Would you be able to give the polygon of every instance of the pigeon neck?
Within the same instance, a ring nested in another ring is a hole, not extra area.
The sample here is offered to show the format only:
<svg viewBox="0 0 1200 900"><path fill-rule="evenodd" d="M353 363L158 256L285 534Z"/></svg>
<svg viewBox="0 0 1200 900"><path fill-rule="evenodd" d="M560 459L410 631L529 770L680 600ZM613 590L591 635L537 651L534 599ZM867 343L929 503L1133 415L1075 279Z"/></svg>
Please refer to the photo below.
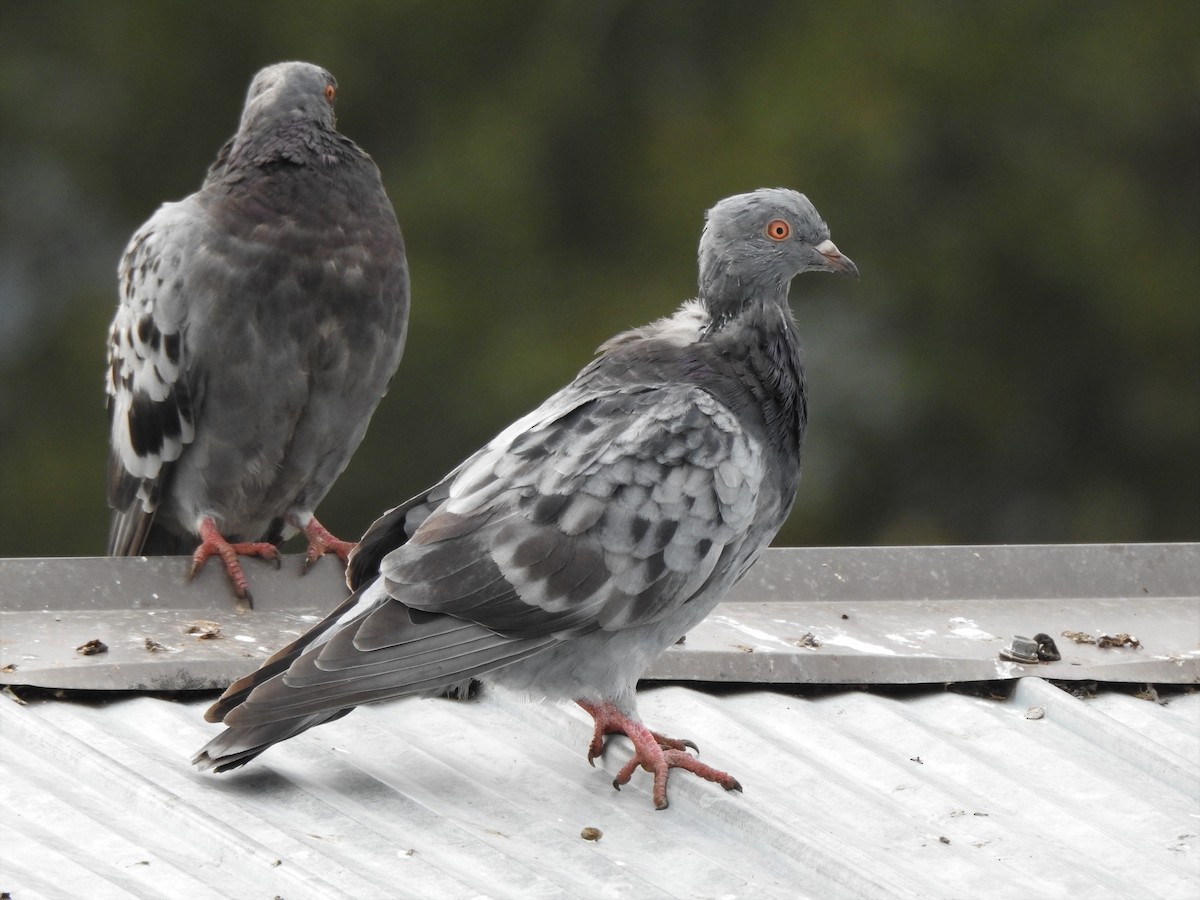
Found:
<svg viewBox="0 0 1200 900"><path fill-rule="evenodd" d="M754 308L765 309L773 307L787 308L790 280L782 283L746 282L739 277L728 272L723 272L701 279L699 298L705 305L714 323L731 320Z"/></svg>
<svg viewBox="0 0 1200 900"><path fill-rule="evenodd" d="M264 132L238 132L222 151L214 168L223 169L227 166L232 169L250 166L258 166L279 161L301 165L332 161L339 157L339 144L334 133L314 126L311 121L295 119Z"/></svg>
<svg viewBox="0 0 1200 900"><path fill-rule="evenodd" d="M749 385L754 404L761 415L769 442L788 458L797 459L807 417L804 374L798 334L791 307L786 303L786 289L774 295L780 302L769 302L761 296L743 299L740 311L720 313L717 307L710 305L711 320L700 336L700 342L710 344L718 357L735 366L738 382L744 387ZM726 303L724 308L731 309L733 304Z"/></svg>

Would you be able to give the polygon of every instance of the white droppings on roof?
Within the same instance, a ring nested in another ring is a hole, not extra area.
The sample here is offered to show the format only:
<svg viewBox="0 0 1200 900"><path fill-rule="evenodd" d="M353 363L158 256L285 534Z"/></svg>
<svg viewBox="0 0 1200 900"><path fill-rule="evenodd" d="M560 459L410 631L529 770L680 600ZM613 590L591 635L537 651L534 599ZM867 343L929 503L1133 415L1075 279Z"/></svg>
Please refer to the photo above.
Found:
<svg viewBox="0 0 1200 900"><path fill-rule="evenodd" d="M872 653L892 656L897 655L895 650L879 645L873 644L850 637L844 634L832 636L821 635L820 639L823 644L844 647L866 653Z"/></svg>
<svg viewBox="0 0 1200 900"><path fill-rule="evenodd" d="M710 621L714 621L731 628L748 637L760 642L763 647L774 646L784 647L790 650L794 648L794 645L776 635L747 625L733 618L726 616L710 616Z"/></svg>
<svg viewBox="0 0 1200 900"><path fill-rule="evenodd" d="M997 636L978 628L974 621L961 617L954 617L949 620L951 633L964 638L976 640L998 640Z"/></svg>

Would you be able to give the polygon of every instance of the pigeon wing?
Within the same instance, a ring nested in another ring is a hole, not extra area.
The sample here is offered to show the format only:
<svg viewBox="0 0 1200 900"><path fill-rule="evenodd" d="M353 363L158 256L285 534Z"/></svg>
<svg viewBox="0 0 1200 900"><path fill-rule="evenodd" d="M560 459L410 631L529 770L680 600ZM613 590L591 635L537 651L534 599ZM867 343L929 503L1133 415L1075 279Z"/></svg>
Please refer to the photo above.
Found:
<svg viewBox="0 0 1200 900"><path fill-rule="evenodd" d="M190 370L187 349L187 290L188 250L198 222L193 200L165 204L134 234L119 265L120 302L110 329L106 391L110 423L110 451L108 467L108 499L113 511L108 544L109 555L129 555L141 553L175 461L193 439L198 399L194 394L199 373Z"/></svg>
<svg viewBox="0 0 1200 900"><path fill-rule="evenodd" d="M762 451L729 410L697 386L674 385L613 392L572 405L566 414L497 441L468 461L449 484L449 499L423 521L406 544L383 561L381 571L390 593L412 608L470 620L511 638L564 637L597 629L616 630L659 620L699 593L726 552L738 549L752 527L762 473Z"/></svg>

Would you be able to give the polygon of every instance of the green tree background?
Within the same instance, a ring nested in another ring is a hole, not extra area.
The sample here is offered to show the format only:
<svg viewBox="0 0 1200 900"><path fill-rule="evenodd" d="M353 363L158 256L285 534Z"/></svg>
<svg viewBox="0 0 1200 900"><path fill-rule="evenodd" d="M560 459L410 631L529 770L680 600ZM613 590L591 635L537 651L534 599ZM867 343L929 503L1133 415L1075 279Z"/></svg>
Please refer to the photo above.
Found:
<svg viewBox="0 0 1200 900"><path fill-rule="evenodd" d="M116 301L115 266L126 239L161 202L190 194L236 122L248 80L261 65L295 57L323 64L340 79L339 126L377 159L407 237L415 298L407 354L363 446L321 509L335 533L355 536L380 512L423 487L574 374L608 335L667 313L693 293L701 213L720 197L761 186L789 185L809 194L863 274L860 282L807 275L791 294L807 349L812 413L800 499L779 544L1197 540L1200 532L1200 5L1193 2L546 2L473 0L324 2L0 1L0 556L100 554L107 528L103 380L105 331Z"/></svg>

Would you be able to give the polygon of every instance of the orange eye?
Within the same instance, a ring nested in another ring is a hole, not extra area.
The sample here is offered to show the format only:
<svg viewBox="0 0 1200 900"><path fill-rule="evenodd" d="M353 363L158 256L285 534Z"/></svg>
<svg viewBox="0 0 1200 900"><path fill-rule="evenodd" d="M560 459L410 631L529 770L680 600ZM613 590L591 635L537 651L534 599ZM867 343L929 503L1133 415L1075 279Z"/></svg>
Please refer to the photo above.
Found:
<svg viewBox="0 0 1200 900"><path fill-rule="evenodd" d="M788 238L790 234L790 226L786 221L779 219L771 221L766 227L766 235L771 239L777 241L782 241Z"/></svg>
<svg viewBox="0 0 1200 900"><path fill-rule="evenodd" d="M336 95L336 88L332 85L326 85L324 91L324 95L328 103L332 104L334 102Z"/></svg>

